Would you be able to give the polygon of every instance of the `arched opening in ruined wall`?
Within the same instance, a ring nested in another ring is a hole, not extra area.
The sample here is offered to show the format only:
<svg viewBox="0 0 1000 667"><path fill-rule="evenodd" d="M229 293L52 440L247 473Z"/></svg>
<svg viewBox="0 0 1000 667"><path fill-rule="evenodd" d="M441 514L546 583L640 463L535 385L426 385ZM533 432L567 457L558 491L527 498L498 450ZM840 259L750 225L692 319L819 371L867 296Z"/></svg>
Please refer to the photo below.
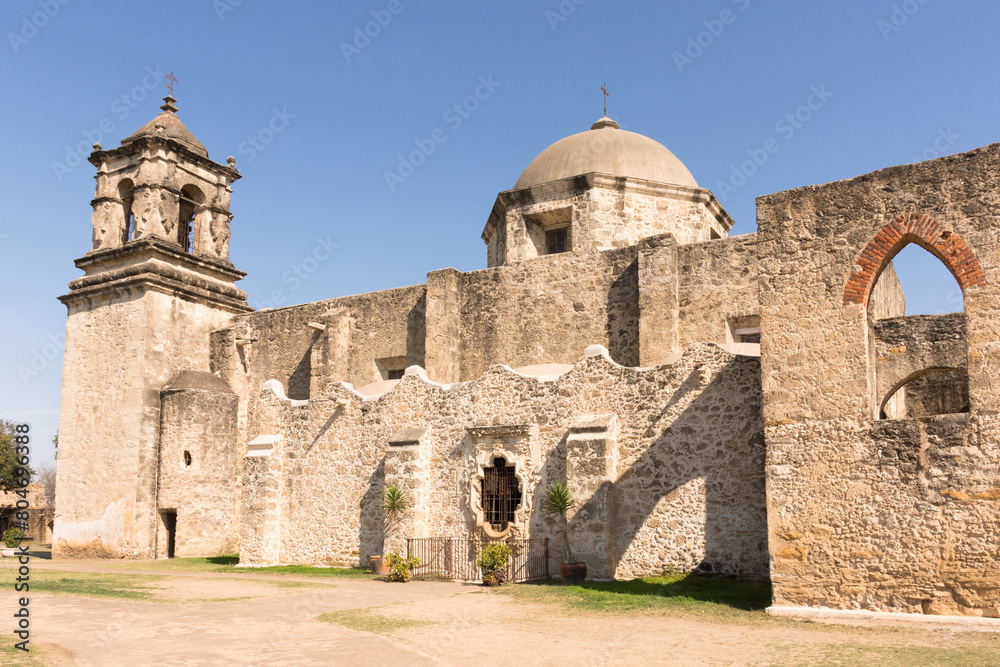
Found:
<svg viewBox="0 0 1000 667"><path fill-rule="evenodd" d="M874 415L877 419L911 419L969 411L969 402L964 304L964 287L985 283L985 278L977 259L962 239L926 216L913 215L899 217L880 231L860 256L845 292L845 303L866 302L869 333L869 377L873 391Z"/></svg>
<svg viewBox="0 0 1000 667"><path fill-rule="evenodd" d="M916 372L896 384L882 400L878 417L883 420L908 419L916 419L945 414L968 413L969 409L968 375L964 369L952 368L928 368Z"/></svg>

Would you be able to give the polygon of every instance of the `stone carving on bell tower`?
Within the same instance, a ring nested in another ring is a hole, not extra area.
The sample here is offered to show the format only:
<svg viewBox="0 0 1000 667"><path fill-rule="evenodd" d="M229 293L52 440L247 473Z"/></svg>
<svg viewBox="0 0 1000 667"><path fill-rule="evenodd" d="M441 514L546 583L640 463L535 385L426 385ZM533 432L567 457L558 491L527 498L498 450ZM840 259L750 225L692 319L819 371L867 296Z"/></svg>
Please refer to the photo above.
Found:
<svg viewBox="0 0 1000 667"><path fill-rule="evenodd" d="M93 252L120 247L139 240L155 238L180 247L185 253L228 262L231 213L229 209L231 184L241 177L231 156L225 165L210 160L206 149L178 119L175 99L168 95L159 115L121 143L120 148L105 150L97 143L89 160L97 167L95 198L93 202Z"/></svg>

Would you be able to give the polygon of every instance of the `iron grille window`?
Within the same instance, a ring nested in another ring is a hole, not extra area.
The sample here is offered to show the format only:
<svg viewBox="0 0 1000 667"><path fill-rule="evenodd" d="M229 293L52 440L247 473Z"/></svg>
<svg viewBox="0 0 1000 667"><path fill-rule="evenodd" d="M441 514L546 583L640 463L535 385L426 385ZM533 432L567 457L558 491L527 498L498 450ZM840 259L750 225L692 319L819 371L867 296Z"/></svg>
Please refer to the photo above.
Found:
<svg viewBox="0 0 1000 667"><path fill-rule="evenodd" d="M405 369L395 369L387 371L387 380L398 380L403 378L405 373Z"/></svg>
<svg viewBox="0 0 1000 667"><path fill-rule="evenodd" d="M484 470L484 477L481 483L481 492L480 496L485 519L495 531L502 532L506 530L509 523L514 522L514 513L521 503L521 490L519 481L515 475L515 467L506 465L504 459L498 458L493 461L493 466Z"/></svg>
<svg viewBox="0 0 1000 667"><path fill-rule="evenodd" d="M546 232L546 244L547 254L554 254L566 252L566 245L567 229L560 229Z"/></svg>

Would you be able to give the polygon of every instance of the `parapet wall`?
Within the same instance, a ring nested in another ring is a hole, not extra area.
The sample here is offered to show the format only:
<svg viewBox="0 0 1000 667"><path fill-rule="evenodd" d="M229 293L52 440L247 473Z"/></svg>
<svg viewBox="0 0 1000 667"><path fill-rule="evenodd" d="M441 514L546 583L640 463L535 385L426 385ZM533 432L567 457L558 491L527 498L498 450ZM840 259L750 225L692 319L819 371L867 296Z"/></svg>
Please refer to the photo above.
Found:
<svg viewBox="0 0 1000 667"><path fill-rule="evenodd" d="M542 491L553 481L565 481L576 491L578 504L569 521L574 551L585 558L594 578L645 576L673 568L764 578L767 567L758 359L733 355L712 344L690 347L676 362L648 369L625 368L613 362L600 347L571 367L551 367L552 375L536 377L494 365L473 382L445 386L429 381L420 369L413 369L384 395L366 398L343 383L329 384L321 396L299 403L282 396L278 383L268 383L261 396L261 420L272 432L254 434L283 441L282 463L262 464L259 455L248 456L243 483L245 499L270 497L264 487L256 491L255 480L281 491L272 518L280 527L276 562L354 564L382 551L385 540L377 509L388 478L408 489L415 501L409 537L487 535L473 499L479 467L492 456L503 455L524 481L524 496L510 535L550 538L553 571L563 553L560 521L540 511ZM257 565L267 561L248 549L263 540L245 535L242 556ZM269 525L257 501L252 508L254 525ZM262 469L283 470L284 481L269 481ZM585 463L598 454L604 463L597 466Z"/></svg>

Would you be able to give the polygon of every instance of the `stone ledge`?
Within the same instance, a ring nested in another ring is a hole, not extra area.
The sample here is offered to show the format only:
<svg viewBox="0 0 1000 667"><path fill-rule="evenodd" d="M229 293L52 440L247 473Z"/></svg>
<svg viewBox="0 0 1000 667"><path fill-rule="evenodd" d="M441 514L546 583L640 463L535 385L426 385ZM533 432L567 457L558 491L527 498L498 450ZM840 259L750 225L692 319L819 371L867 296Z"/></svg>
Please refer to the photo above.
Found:
<svg viewBox="0 0 1000 667"><path fill-rule="evenodd" d="M983 631L1000 632L1000 618L989 618L970 616L943 616L863 610L844 610L819 607L782 607L772 606L765 609L769 616L826 621L884 621L909 625L943 625L968 627Z"/></svg>

